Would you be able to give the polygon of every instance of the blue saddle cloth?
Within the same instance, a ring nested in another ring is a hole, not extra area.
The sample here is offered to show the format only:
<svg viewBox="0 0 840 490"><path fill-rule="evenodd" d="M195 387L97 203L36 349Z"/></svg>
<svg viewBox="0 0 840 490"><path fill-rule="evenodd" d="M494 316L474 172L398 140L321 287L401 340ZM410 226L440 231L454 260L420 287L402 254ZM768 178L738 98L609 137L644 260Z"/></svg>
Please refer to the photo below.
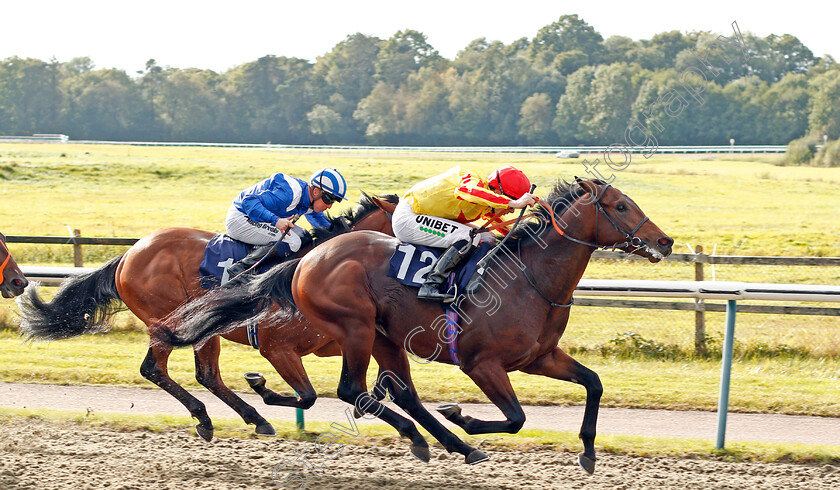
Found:
<svg viewBox="0 0 840 490"><path fill-rule="evenodd" d="M394 278L402 284L419 288L443 251L443 249L405 243L401 243L396 248L389 262L388 276ZM464 290L477 269L477 264L494 246L489 243L480 243L476 250L451 273L448 281L443 284L442 288L451 288L454 284L456 296ZM459 316L453 307L454 303L440 303L446 314L446 334L442 337L446 341L451 362L456 365L460 365L460 358L458 352L458 340L459 334L462 330L459 324Z"/></svg>
<svg viewBox="0 0 840 490"><path fill-rule="evenodd" d="M216 287L230 279L227 275L226 269L236 262L245 257L254 246L234 239L227 235L223 234L216 234L208 243L205 249L204 258L199 268L200 282L201 287L208 290Z"/></svg>
<svg viewBox="0 0 840 490"><path fill-rule="evenodd" d="M388 276L394 278L402 284L419 288L432 268L444 249L406 243L401 243L396 248L389 262ZM462 291L476 270L478 261L492 248L492 244L482 242L471 255L464 261L450 274L450 278L456 286L458 291ZM449 286L445 283L444 288Z"/></svg>

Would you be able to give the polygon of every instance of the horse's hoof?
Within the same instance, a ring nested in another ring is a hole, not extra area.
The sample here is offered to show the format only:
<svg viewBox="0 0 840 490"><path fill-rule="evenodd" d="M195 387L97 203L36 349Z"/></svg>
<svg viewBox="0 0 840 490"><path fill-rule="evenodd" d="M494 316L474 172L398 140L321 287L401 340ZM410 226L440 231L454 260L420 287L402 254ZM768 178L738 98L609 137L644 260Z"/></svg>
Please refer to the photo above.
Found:
<svg viewBox="0 0 840 490"><path fill-rule="evenodd" d="M474 449L465 457L465 463L472 465L480 463L484 461L489 460L489 456L484 453L480 450Z"/></svg>
<svg viewBox="0 0 840 490"><path fill-rule="evenodd" d="M448 403L439 406L435 409L447 419L449 419L454 416L461 414L461 410L460 406L456 403Z"/></svg>
<svg viewBox="0 0 840 490"><path fill-rule="evenodd" d="M200 425L196 425L196 432L203 440L210 442L213 438L214 431L213 427L206 428Z"/></svg>
<svg viewBox="0 0 840 490"><path fill-rule="evenodd" d="M276 436L276 431L270 423L259 424L255 429L255 433L259 435L270 436Z"/></svg>
<svg viewBox="0 0 840 490"><path fill-rule="evenodd" d="M353 415L355 419L359 419L363 417L364 415L357 409L359 408L354 408L353 413Z"/></svg>
<svg viewBox="0 0 840 490"><path fill-rule="evenodd" d="M582 468L589 474L593 474L595 469L595 460L588 457L581 453L579 456L579 463Z"/></svg>
<svg viewBox="0 0 840 490"><path fill-rule="evenodd" d="M427 463L430 461L430 452L428 447L424 446L412 445L411 450L412 455L421 461Z"/></svg>
<svg viewBox="0 0 840 490"><path fill-rule="evenodd" d="M245 379L251 388L257 391L258 388L264 388L266 381L262 373L256 372L247 372L243 375Z"/></svg>

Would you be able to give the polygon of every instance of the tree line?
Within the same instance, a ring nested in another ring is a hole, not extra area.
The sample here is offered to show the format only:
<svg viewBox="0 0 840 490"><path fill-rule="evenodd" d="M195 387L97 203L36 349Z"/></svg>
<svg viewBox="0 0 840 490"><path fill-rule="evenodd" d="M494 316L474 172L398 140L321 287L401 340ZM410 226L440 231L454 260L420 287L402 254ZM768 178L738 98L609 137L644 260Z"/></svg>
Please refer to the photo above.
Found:
<svg viewBox="0 0 840 490"><path fill-rule="evenodd" d="M532 39L523 38L508 44L482 38L472 41L451 61L440 56L420 31L403 30L386 40L358 33L349 36L315 61L270 55L220 73L205 69L161 67L152 59L135 75L116 69L96 69L91 59L82 57L63 62L14 57L3 60L0 69L0 134L64 133L72 139L278 143L291 144L480 145L601 145L630 139L655 138L659 145L722 145L734 138L738 144L785 144L798 138L840 139L840 66L829 56L817 57L796 37L788 34L759 37L752 34L668 31L639 42L620 35L606 39L577 15L567 15L539 30Z"/></svg>

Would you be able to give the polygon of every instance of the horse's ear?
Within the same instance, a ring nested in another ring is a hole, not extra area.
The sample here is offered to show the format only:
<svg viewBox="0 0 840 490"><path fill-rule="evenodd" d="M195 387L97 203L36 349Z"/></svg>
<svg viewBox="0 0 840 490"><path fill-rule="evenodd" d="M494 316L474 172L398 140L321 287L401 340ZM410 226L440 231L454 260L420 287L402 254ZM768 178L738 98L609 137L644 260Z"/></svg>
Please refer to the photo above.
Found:
<svg viewBox="0 0 840 490"><path fill-rule="evenodd" d="M590 193L594 191L595 187L591 181L583 179L576 176L574 177L576 185L580 188L585 192L589 192Z"/></svg>
<svg viewBox="0 0 840 490"><path fill-rule="evenodd" d="M595 201L599 193L598 182L591 180L581 179L575 176L575 182L581 190L583 194L581 196L580 202L584 204L590 203ZM583 196L587 196L588 194L588 198Z"/></svg>
<svg viewBox="0 0 840 490"><path fill-rule="evenodd" d="M394 209L395 209L396 205L389 202L381 199L377 196L367 196L378 208L387 213L393 213Z"/></svg>

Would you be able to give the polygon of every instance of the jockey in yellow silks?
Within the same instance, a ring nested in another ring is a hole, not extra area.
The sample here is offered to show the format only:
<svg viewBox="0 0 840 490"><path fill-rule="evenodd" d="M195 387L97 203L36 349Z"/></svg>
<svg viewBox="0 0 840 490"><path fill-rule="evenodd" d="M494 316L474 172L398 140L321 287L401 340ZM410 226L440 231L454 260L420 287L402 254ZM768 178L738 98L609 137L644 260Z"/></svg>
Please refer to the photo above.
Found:
<svg viewBox="0 0 840 490"><path fill-rule="evenodd" d="M537 197L529 193L531 183L522 171L510 166L506 166L493 171L486 181L473 171L460 167L454 167L443 173L417 183L407 191L394 211L392 224L395 235L400 241L433 247L447 247L427 277L418 294L420 299L441 300L451 300L453 296L439 293L439 287L445 280L447 275L480 240L480 236L470 236L475 227L468 224L482 217L487 218L502 210L520 209L536 203Z"/></svg>

